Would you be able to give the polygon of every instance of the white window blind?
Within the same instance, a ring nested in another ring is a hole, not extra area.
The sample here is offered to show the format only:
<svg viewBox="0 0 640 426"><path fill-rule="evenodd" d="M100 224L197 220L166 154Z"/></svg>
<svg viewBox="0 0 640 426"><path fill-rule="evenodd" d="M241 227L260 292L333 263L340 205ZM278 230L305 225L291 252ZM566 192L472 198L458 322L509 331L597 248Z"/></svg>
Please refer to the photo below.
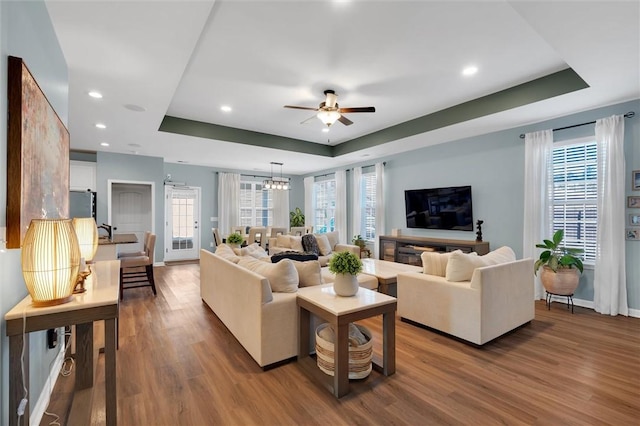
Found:
<svg viewBox="0 0 640 426"><path fill-rule="evenodd" d="M330 232L335 229L335 216L336 194L336 184L335 180L327 180L314 183L315 207L314 217L315 221L316 232L321 233Z"/></svg>
<svg viewBox="0 0 640 426"><path fill-rule="evenodd" d="M273 221L273 209L272 190L263 190L262 183L254 182L241 182L240 187L240 225L245 226L271 226Z"/></svg>
<svg viewBox="0 0 640 426"><path fill-rule="evenodd" d="M559 144L554 144L552 171L553 181L551 194L552 216L552 233L560 229L564 230L564 246L584 249L583 258L584 263L593 265L595 261L596 249L597 213L597 143L592 140L575 140Z"/></svg>
<svg viewBox="0 0 640 426"><path fill-rule="evenodd" d="M360 233L363 238L368 241L375 241L376 237L375 223L376 219L376 172L371 172L369 173L363 173L361 180L361 193L363 198L361 199L362 213L361 223L363 228Z"/></svg>

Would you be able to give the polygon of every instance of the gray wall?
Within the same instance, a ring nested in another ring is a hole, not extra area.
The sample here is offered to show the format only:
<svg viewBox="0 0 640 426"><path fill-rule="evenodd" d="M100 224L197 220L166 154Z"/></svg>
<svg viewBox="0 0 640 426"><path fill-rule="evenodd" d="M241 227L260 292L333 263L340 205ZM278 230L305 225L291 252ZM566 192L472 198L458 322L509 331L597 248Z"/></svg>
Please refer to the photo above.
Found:
<svg viewBox="0 0 640 426"><path fill-rule="evenodd" d="M44 1L4 2L0 3L0 117L4 117L0 122L0 174L3 180L7 173L6 162L7 143L6 139L7 93L7 55L22 57L48 99L64 123L68 125L68 73L66 63L55 34ZM21 250L15 249L0 252L0 311L1 317L27 294L21 271L20 262ZM29 401L32 409L43 391L43 387L50 373L50 367L60 349L47 350L46 345L46 336L44 332L31 333ZM9 415L16 415L8 412L8 340L6 336L6 324L3 318L0 333L0 350L1 356L0 383L1 411L0 424L8 424ZM6 180L0 184L0 226L6 226Z"/></svg>
<svg viewBox="0 0 640 426"><path fill-rule="evenodd" d="M518 256L522 256L523 236L524 140L518 137L522 133L566 126L591 121L612 115L635 111L637 115L633 118L625 120L625 155L628 180L627 195L640 195L638 191L631 191L631 170L640 170L640 100L609 106L528 126L460 140L388 157L377 161L386 161L385 173L387 185L385 189L386 219L386 228L381 235L390 233L392 228L400 228L405 235L473 240L476 232L407 229L404 208L404 190L409 189L466 185L472 186L474 220L483 219L483 239L490 242L492 249L505 245L512 247ZM628 302L631 309L640 309L640 241L626 241L626 263ZM581 279L575 298L593 302L593 270L586 270ZM556 140L563 140L594 134L594 126L590 125L553 133ZM335 171L331 169L313 173L317 175ZM628 208L625 219L632 210ZM350 228L349 235L355 234Z"/></svg>

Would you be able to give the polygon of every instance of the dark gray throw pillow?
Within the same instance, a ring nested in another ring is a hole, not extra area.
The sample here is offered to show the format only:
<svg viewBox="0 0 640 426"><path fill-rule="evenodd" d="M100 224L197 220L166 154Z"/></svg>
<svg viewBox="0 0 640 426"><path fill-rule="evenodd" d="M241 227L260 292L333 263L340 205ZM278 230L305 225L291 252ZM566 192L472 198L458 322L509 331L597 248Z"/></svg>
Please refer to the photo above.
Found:
<svg viewBox="0 0 640 426"><path fill-rule="evenodd" d="M297 261L303 261L318 260L318 255L308 252L303 253L295 251L285 251L271 256L272 263L277 263L281 260L286 258Z"/></svg>
<svg viewBox="0 0 640 426"><path fill-rule="evenodd" d="M317 255L320 255L320 251L315 236L312 234L306 234L302 236L302 245L305 252L308 252L313 253Z"/></svg>

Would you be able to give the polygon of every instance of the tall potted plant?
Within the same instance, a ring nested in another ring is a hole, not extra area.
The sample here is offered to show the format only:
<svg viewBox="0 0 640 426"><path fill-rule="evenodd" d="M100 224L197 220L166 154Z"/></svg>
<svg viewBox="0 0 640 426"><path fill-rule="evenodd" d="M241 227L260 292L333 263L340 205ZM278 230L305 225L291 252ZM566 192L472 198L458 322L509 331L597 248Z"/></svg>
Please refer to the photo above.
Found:
<svg viewBox="0 0 640 426"><path fill-rule="evenodd" d="M579 275L583 270L583 265L582 261L578 255L584 251L578 248L572 248L561 245L564 235L563 230L558 230L554 234L551 240L545 240L540 244L536 244L537 248L545 249L540 255L539 259L535 263L535 274L542 266L541 279L542 283L548 293L559 295L572 295L579 284Z"/></svg>
<svg viewBox="0 0 640 426"><path fill-rule="evenodd" d="M334 254L329 261L329 270L336 275L333 287L336 294L340 296L352 296L356 294L359 288L359 284L357 280L356 275L362 271L362 263L358 256L348 251L343 251Z"/></svg>
<svg viewBox="0 0 640 426"><path fill-rule="evenodd" d="M305 216L299 207L297 207L292 211L290 213L290 227L296 227L305 226Z"/></svg>

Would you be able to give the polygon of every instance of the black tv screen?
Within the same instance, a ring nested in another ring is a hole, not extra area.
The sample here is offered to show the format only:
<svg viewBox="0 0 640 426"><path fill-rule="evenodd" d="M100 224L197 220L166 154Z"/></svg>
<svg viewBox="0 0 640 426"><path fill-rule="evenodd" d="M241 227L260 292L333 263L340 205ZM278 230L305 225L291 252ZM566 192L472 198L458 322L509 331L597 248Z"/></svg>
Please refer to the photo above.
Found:
<svg viewBox="0 0 640 426"><path fill-rule="evenodd" d="M408 228L441 229L452 230L473 231L473 223L471 186L426 189L405 190L406 219Z"/></svg>

